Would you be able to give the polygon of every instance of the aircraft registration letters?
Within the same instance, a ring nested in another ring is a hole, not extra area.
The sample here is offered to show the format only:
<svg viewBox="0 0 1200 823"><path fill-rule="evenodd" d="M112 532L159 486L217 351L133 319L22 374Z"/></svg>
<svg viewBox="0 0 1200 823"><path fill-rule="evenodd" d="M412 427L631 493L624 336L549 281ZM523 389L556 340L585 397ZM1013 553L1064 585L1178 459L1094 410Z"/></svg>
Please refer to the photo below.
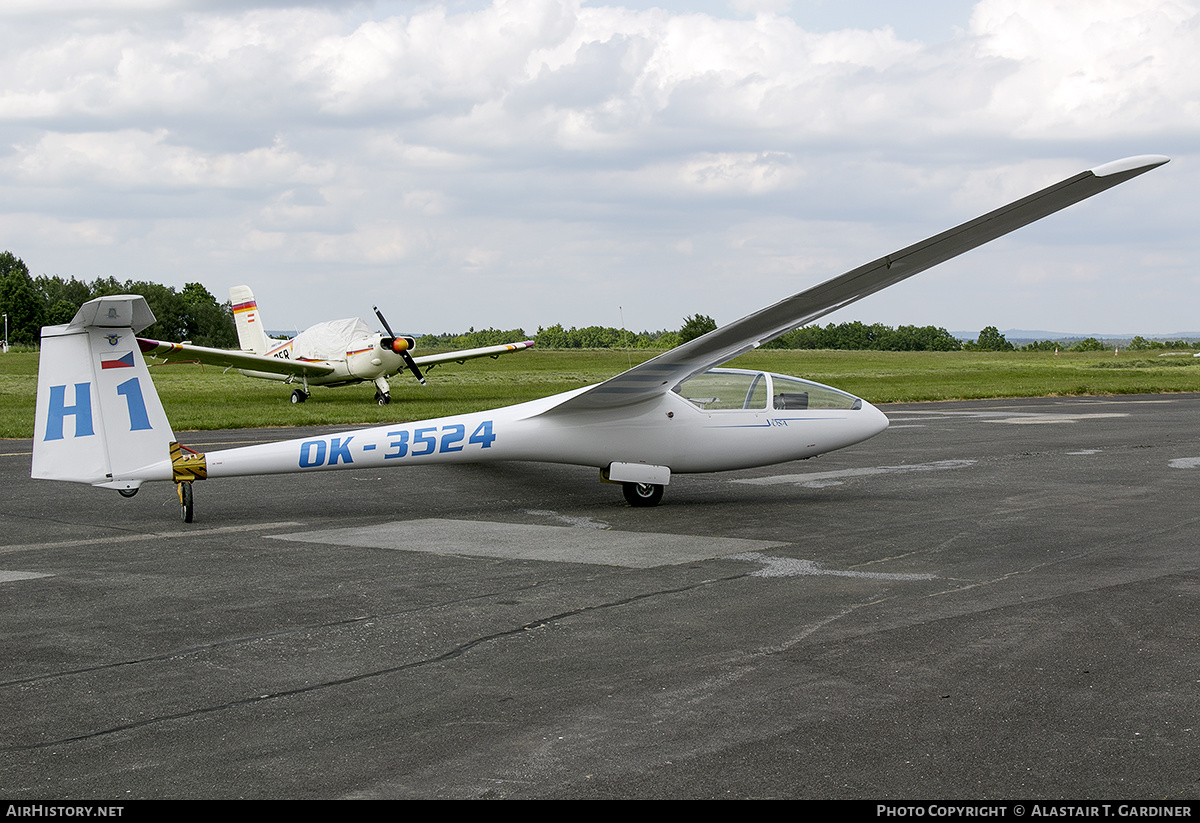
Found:
<svg viewBox="0 0 1200 823"><path fill-rule="evenodd" d="M468 439L466 424L452 423L439 427L435 426L386 431L387 450L382 456L382 460L462 452L473 445L488 450L496 439L493 419L480 422ZM363 434L306 440L300 443L298 464L301 469L331 467L339 463L354 464L351 444L357 435L361 443L355 447L362 456L377 449L380 444L369 439L374 430L366 430Z"/></svg>

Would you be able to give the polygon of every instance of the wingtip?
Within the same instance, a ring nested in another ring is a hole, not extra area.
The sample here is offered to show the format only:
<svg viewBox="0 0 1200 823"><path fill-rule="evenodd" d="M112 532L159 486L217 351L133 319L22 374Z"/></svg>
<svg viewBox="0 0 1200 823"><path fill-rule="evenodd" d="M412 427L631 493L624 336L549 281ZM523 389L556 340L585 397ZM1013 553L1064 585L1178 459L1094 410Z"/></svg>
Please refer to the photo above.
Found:
<svg viewBox="0 0 1200 823"><path fill-rule="evenodd" d="M1090 170L1097 177L1104 177L1116 174L1134 171L1146 171L1169 162L1170 158L1162 155L1139 155L1118 160L1103 164Z"/></svg>

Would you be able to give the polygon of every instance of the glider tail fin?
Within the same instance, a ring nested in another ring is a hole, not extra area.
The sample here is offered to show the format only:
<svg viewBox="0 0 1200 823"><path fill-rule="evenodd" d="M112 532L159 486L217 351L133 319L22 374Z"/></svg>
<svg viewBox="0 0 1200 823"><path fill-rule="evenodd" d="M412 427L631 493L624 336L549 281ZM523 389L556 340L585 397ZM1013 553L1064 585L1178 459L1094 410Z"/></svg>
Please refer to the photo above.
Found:
<svg viewBox="0 0 1200 823"><path fill-rule="evenodd" d="M229 291L241 350L265 355L269 349L269 343L252 290L247 285L232 286Z"/></svg>
<svg viewBox="0 0 1200 823"><path fill-rule="evenodd" d="M171 449L175 439L134 334L155 321L144 297L133 295L117 295L98 298L83 305L70 324L42 328L31 477L76 482L123 490L136 490L144 481L173 479Z"/></svg>

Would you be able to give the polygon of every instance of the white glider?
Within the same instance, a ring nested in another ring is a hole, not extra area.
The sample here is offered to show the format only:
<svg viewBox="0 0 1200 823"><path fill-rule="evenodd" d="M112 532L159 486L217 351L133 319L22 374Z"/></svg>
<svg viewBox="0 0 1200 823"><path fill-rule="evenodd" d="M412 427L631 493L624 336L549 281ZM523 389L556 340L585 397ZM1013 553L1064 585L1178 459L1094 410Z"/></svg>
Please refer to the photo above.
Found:
<svg viewBox="0 0 1200 823"><path fill-rule="evenodd" d="M175 482L185 522L193 520L193 481L207 478L425 464L517 460L589 465L600 469L603 480L621 484L631 505L657 505L672 474L734 470L803 459L864 441L887 428L887 417L866 401L825 385L764 372L713 368L775 337L962 253L1168 162L1165 156L1139 156L1090 169L966 223L850 271L673 349L600 384L505 408L418 422L389 425L200 454L183 449L176 441L134 336L154 320L143 297L105 296L85 304L70 324L43 328L35 427L32 476L113 488L130 497L146 481Z"/></svg>

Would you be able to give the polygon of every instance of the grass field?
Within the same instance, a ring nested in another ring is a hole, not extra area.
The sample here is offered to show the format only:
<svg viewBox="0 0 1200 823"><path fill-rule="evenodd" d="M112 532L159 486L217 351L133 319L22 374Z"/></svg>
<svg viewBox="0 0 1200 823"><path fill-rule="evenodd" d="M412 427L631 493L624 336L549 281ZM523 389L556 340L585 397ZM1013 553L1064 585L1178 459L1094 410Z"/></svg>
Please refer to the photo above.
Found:
<svg viewBox="0 0 1200 823"><path fill-rule="evenodd" d="M373 387L368 384L336 389L315 388L308 403L293 406L289 401L291 387L190 364L150 367L170 420L177 431L270 426L381 423L417 420L519 403L603 380L657 353L641 351L535 349L497 359L435 367L424 389L405 376L393 378L393 404L384 408L372 403ZM976 398L1186 392L1200 392L1200 360L1187 355L1160 357L1152 353L1037 353L813 351L768 350L751 353L730 364L805 377L841 388L876 403ZM32 437L37 361L35 352L11 352L0 356L0 438Z"/></svg>

